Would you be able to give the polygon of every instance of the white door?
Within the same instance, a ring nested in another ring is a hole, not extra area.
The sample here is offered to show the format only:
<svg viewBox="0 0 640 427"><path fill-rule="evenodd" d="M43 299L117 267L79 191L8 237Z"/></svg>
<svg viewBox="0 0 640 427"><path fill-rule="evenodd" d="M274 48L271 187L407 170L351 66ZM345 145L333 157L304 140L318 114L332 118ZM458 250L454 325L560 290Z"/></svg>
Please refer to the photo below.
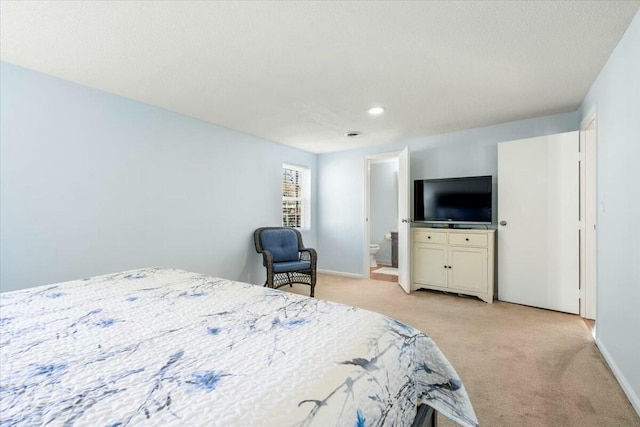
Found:
<svg viewBox="0 0 640 427"><path fill-rule="evenodd" d="M498 144L498 213L499 217L498 242L498 296L500 300L571 313L579 313L579 246L578 221L579 207L578 132L565 133Z"/></svg>
<svg viewBox="0 0 640 427"><path fill-rule="evenodd" d="M410 217L409 213L410 209L410 188L409 181L410 171L409 152L407 146L399 153L398 182L398 216L399 220L398 227L398 280L401 287L406 293L410 293Z"/></svg>

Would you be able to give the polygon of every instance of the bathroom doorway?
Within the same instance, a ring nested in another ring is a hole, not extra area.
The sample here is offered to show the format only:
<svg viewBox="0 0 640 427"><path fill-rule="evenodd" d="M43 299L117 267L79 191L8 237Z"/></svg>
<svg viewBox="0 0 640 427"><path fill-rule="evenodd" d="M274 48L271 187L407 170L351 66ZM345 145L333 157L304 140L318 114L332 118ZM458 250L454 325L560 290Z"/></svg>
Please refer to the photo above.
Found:
<svg viewBox="0 0 640 427"><path fill-rule="evenodd" d="M369 270L371 279L397 283L398 279L397 241L398 207L398 173L399 163L397 157L373 159L369 161L369 243L370 253Z"/></svg>

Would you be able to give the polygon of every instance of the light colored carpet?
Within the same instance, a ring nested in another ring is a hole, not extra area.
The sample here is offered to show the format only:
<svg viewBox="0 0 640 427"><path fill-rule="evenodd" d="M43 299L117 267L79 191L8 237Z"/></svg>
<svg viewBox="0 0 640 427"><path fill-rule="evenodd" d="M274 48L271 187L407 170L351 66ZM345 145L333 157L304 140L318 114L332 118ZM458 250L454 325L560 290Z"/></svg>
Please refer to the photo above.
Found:
<svg viewBox="0 0 640 427"><path fill-rule="evenodd" d="M577 316L501 302L487 304L473 297L462 297L431 291L417 291L407 296L397 284L370 280L354 279L328 275L319 275L315 297L375 311L402 321L430 335L454 366L466 387L481 426L574 426L578 427L625 426L640 427L640 420L598 350L585 323ZM293 288L283 286L282 290L308 295L309 287L295 284ZM455 425L440 415L439 427Z"/></svg>
<svg viewBox="0 0 640 427"><path fill-rule="evenodd" d="M398 276L398 269L393 267L383 267L373 271L373 273L383 274L392 275Z"/></svg>

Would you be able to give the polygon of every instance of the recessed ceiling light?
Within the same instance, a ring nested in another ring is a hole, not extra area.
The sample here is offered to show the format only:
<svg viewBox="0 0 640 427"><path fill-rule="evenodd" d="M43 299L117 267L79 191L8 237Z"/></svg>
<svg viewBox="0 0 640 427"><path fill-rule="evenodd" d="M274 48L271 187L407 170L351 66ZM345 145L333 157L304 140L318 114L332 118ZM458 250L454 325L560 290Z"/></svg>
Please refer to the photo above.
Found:
<svg viewBox="0 0 640 427"><path fill-rule="evenodd" d="M356 137L361 135L362 133L358 131L351 131L344 134L344 135L348 137Z"/></svg>
<svg viewBox="0 0 640 427"><path fill-rule="evenodd" d="M385 109L384 107L380 106L376 106L372 107L367 110L368 114L373 115L380 115L384 113Z"/></svg>

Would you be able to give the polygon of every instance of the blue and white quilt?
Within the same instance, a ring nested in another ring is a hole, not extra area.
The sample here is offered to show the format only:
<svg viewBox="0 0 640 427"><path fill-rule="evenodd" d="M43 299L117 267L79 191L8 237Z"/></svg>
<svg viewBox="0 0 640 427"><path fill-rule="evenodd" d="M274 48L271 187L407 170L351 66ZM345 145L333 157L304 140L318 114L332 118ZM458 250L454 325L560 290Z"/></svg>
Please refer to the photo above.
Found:
<svg viewBox="0 0 640 427"><path fill-rule="evenodd" d="M259 426L411 426L418 405L424 402L463 426L477 426L476 417L463 386L451 365L428 336L406 325L373 312L252 285L184 271L152 268L132 271L0 294L0 426L71 425L98 426L155 425Z"/></svg>

